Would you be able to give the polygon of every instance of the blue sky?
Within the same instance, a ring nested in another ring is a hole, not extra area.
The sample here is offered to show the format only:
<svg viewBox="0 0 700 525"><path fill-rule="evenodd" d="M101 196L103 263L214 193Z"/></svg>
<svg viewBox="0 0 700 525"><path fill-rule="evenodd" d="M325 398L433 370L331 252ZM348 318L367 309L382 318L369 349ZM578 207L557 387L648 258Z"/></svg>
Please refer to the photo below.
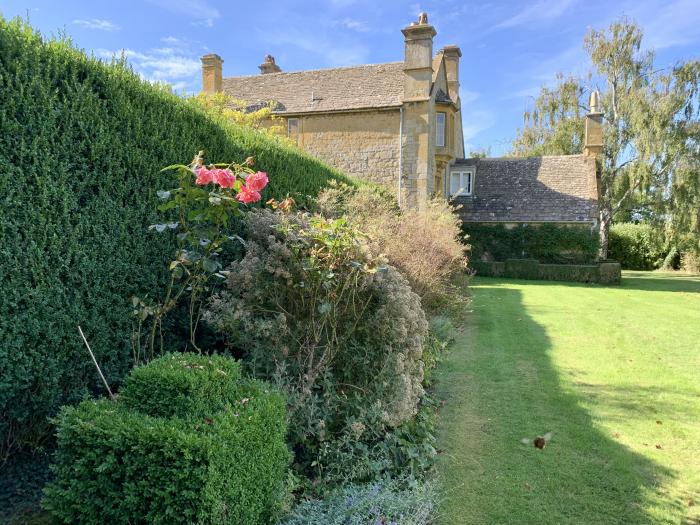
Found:
<svg viewBox="0 0 700 525"><path fill-rule="evenodd" d="M558 0L518 0L485 2L442 0L437 1L359 0L298 1L151 0L89 1L67 0L2 0L0 10L4 17L28 16L31 24L47 36L65 30L79 47L105 58L123 49L135 69L147 79L165 81L186 93L200 90L200 55L216 51L224 60L224 76L256 74L265 54L272 53L284 71L403 60L403 39L400 29L415 19L420 11L426 11L437 32L435 50L449 43L462 47L461 78L466 149L489 148L493 156L505 153L540 85L552 82L557 72L584 72L587 62L581 44L588 27L602 28L624 14L641 24L645 30L645 45L656 48L659 66L666 67L678 60L700 58L700 0Z"/></svg>

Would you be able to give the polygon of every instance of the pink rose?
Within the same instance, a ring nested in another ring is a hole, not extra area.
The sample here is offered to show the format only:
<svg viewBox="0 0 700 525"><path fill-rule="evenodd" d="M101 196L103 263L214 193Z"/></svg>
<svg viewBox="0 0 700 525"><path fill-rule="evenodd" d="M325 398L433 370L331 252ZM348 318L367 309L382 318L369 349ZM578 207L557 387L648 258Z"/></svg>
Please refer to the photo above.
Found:
<svg viewBox="0 0 700 525"><path fill-rule="evenodd" d="M196 179L195 183L198 185L205 185L210 183L214 181L214 176L213 171L209 170L205 167L201 167L196 170Z"/></svg>
<svg viewBox="0 0 700 525"><path fill-rule="evenodd" d="M246 186L252 190L258 192L264 189L268 183L268 175L264 172L256 172L256 173L248 175L246 179Z"/></svg>
<svg viewBox="0 0 700 525"><path fill-rule="evenodd" d="M236 196L237 200L243 203L249 204L250 203L257 202L262 198L259 192L252 189L246 185L242 187L238 194Z"/></svg>
<svg viewBox="0 0 700 525"><path fill-rule="evenodd" d="M223 188L232 188L236 181L236 176L228 169L218 169L214 171L214 180L217 184Z"/></svg>

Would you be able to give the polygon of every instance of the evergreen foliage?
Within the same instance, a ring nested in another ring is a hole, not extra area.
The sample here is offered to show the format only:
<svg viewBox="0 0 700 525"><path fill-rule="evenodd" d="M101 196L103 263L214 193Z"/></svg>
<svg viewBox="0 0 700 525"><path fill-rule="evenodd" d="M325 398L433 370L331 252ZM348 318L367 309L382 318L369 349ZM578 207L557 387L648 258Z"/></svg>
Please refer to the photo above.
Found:
<svg viewBox="0 0 700 525"><path fill-rule="evenodd" d="M527 258L537 259L540 263L557 263L584 264L596 261L598 249L598 239L596 233L585 227L569 227L551 224L533 225L522 224L512 228L499 225L464 223L463 228L468 237L468 241L471 246L471 262L486 258L498 261Z"/></svg>
<svg viewBox="0 0 700 525"><path fill-rule="evenodd" d="M131 297L161 289L168 270L164 263L174 251L174 236L159 235L146 229L158 219L156 189L173 185L169 175L158 172L162 166L178 162L186 164L199 149L212 159L238 159L255 156L255 168L269 172L271 181L262 198L284 198L288 193L303 204L331 179L346 180L342 175L296 149L259 132L230 125L164 89L145 83L121 63L107 65L82 53L65 41L45 40L24 22L0 20L0 222L0 331L3 342L0 353L0 459L24 444L40 445L48 433L47 416L53 416L62 404L78 402L86 393L101 388L75 328L82 324L110 383L118 383L130 367Z"/></svg>
<svg viewBox="0 0 700 525"><path fill-rule="evenodd" d="M60 522L91 524L113 523L213 524L273 523L283 497L289 453L285 444L285 411L283 398L258 382L239 382L237 363L228 358L199 356L192 354L169 354L135 370L134 376L117 400L86 400L77 407L65 407L57 418L58 446L52 468L55 478L46 488L43 504ZM212 396L212 385L216 385L223 397Z"/></svg>

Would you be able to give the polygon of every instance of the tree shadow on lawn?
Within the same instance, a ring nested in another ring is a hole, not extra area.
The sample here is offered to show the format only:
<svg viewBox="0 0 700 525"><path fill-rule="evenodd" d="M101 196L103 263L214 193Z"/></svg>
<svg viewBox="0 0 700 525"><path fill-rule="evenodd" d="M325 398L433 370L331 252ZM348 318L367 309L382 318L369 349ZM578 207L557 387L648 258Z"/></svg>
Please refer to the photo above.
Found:
<svg viewBox="0 0 700 525"><path fill-rule="evenodd" d="M520 291L505 286L488 286L485 279L474 288L474 310L465 333L456 341L440 366L437 377L437 393L446 403L440 415L440 446L444 451L438 460L445 500L441 510L439 524L553 523L658 523L647 511L663 495L659 490L675 475L672 471L632 451L595 426L588 412L583 408L581 395L566 387L550 358L551 343L544 328L529 316ZM521 444L523 438L531 438L552 431L553 439L543 450ZM681 505L670 504L663 510L681 516Z"/></svg>

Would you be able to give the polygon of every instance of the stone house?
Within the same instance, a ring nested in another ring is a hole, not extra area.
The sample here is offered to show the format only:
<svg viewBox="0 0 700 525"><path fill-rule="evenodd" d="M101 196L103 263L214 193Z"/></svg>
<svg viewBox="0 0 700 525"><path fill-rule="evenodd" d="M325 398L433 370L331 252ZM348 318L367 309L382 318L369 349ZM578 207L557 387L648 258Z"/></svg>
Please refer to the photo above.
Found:
<svg viewBox="0 0 700 525"><path fill-rule="evenodd" d="M223 77L221 57L213 53L202 57L203 93L222 92L255 108L270 103L275 115L283 120L289 136L308 152L346 173L382 184L395 191L401 204L418 205L431 195L444 196L462 205L460 212L463 221L503 223L507 224L552 222L595 226L597 212L596 155L602 147L599 113L593 108L587 120L587 147L581 155L531 158L465 159L459 77L461 49L449 44L433 54L433 42L436 31L423 12L417 21L402 29L405 47L404 60L397 62L284 73L271 55L266 56L257 76Z"/></svg>

